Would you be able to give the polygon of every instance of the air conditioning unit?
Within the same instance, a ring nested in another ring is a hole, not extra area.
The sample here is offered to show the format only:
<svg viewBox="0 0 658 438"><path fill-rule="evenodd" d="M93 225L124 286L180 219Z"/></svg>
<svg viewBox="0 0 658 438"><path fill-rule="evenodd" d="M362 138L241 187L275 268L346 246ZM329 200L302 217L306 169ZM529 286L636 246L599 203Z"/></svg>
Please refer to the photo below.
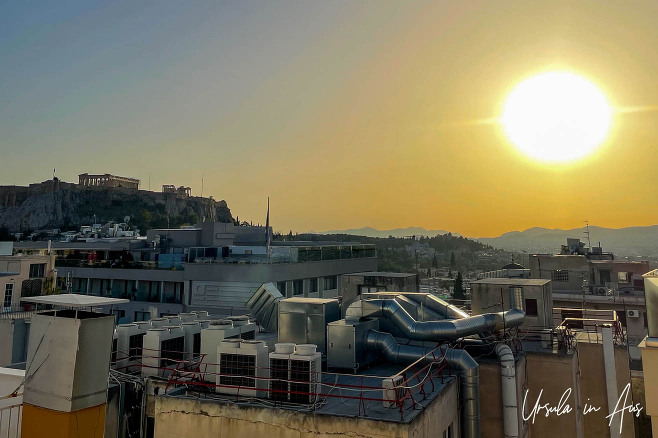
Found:
<svg viewBox="0 0 658 438"><path fill-rule="evenodd" d="M248 315L243 315L239 316L230 316L225 319L232 321L234 327L239 328L240 338L246 340L254 340L256 335L257 325L249 319Z"/></svg>
<svg viewBox="0 0 658 438"><path fill-rule="evenodd" d="M185 334L185 347L186 359L190 360L191 359L200 355L201 345L201 332L202 326L196 321L192 322L184 322L180 325Z"/></svg>
<svg viewBox="0 0 658 438"><path fill-rule="evenodd" d="M239 337L239 328L233 327L232 321L228 320L215 320L210 322L209 326L201 330L201 348L200 352L203 357L201 370L205 373L205 381L215 383L217 370L217 352L221 342L227 339Z"/></svg>
<svg viewBox="0 0 658 438"><path fill-rule="evenodd" d="M290 357L295 351L295 343L276 343L274 352L269 354L269 365L270 371L269 390L269 396L272 401L288 402L290 397L289 390L290 392Z"/></svg>
<svg viewBox="0 0 658 438"><path fill-rule="evenodd" d="M599 295L606 295L608 294L608 290L606 287L600 286L598 286L594 288L596 294Z"/></svg>
<svg viewBox="0 0 658 438"><path fill-rule="evenodd" d="M384 407L388 408L393 407L397 407L397 400L401 400L404 395L404 388L402 388L403 382L404 380L402 375L398 375L393 377L384 379L382 383L383 389L383 403Z"/></svg>
<svg viewBox="0 0 658 438"><path fill-rule="evenodd" d="M185 355L185 334L183 330L180 326L167 326L160 328L152 328L147 331L143 338L142 371L142 377L153 376L168 377L178 361L183 360Z"/></svg>
<svg viewBox="0 0 658 438"><path fill-rule="evenodd" d="M264 341L230 339L222 341L218 349L219 372L216 379L218 393L242 395L249 397L263 397L267 388L268 368L268 348Z"/></svg>
<svg viewBox="0 0 658 438"><path fill-rule="evenodd" d="M315 403L320 392L322 358L322 354L317 351L317 345L313 344L298 344L295 349L295 353L290 356L290 403L311 404Z"/></svg>
<svg viewBox="0 0 658 438"><path fill-rule="evenodd" d="M123 372L127 372L134 371L132 367L140 362L142 357L143 338L147 331L145 325L131 324L122 324L116 327L117 340L116 359L116 370Z"/></svg>
<svg viewBox="0 0 658 438"><path fill-rule="evenodd" d="M632 318L639 318L639 311L637 310L627 310L626 315L627 313L627 317Z"/></svg>

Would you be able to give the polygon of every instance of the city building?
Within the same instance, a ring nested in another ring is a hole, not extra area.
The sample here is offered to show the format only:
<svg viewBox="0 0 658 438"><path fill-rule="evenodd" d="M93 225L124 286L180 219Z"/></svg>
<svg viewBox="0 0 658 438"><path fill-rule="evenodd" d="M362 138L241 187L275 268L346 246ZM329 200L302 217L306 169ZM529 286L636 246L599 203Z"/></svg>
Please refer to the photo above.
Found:
<svg viewBox="0 0 658 438"><path fill-rule="evenodd" d="M642 355L643 373L644 392L646 407L645 413L651 417L651 425L653 436L658 436L658 270L653 270L644 275L648 320L648 334L642 341L639 346Z"/></svg>
<svg viewBox="0 0 658 438"><path fill-rule="evenodd" d="M378 267L374 245L344 242L274 242L267 246L267 236L272 232L264 227L236 226L232 223L204 222L188 228L148 230L146 238L94 239L88 242L23 242L16 244L16 251L43 254L49 251L57 257L58 285L62 291L90 295L127 299L131 302L116 306L117 320L122 322L139 321L162 315L198 310L207 310L216 315L247 313L246 303L263 284L273 283L285 297L301 296L305 297L330 298L340 295L341 276L345 274L373 271Z"/></svg>
<svg viewBox="0 0 658 438"><path fill-rule="evenodd" d="M560 254L534 254L529 257L531 279L550 279L553 291L553 306L563 309L564 316L583 317L586 310L604 310L616 312L626 333L630 356L639 368L640 352L637 346L647 334L647 317L646 313L644 283L642 275L650 271L650 264L645 261L641 262L617 260L613 254L604 252L600 246L589 249L578 239L568 239L567 245L563 245Z"/></svg>
<svg viewBox="0 0 658 438"><path fill-rule="evenodd" d="M79 175L79 185L86 187L120 188L139 189L140 180L138 179L107 174L92 175L85 173Z"/></svg>
<svg viewBox="0 0 658 438"><path fill-rule="evenodd" d="M471 291L471 310L474 315L491 312L510 310L514 302L525 312L524 327L543 328L549 328L554 327L553 314L553 297L551 285L551 280L541 279L509 278L485 278L470 283Z"/></svg>

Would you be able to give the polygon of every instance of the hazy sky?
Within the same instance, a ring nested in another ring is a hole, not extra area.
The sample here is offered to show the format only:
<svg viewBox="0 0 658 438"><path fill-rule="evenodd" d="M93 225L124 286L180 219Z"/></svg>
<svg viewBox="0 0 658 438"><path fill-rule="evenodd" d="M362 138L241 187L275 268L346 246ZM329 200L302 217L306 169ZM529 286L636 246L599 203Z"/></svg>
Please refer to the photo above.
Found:
<svg viewBox="0 0 658 438"><path fill-rule="evenodd" d="M0 184L22 184L49 179L55 166L60 179L77 182L77 173L110 173L141 178L143 187L158 190L162 184L188 185L199 195L204 175L204 194L225 200L240 219L264 222L267 195L271 196L271 216L274 229L302 231L373 226L379 228L415 226L453 231L472 236L489 236L534 226L579 228L585 219L596 225L618 227L658 223L658 111L616 115L610 137L594 157L571 165L544 165L521 156L496 124L475 125L462 122L498 116L507 93L522 79L544 70L572 70L596 83L616 107L658 105L658 1L621 2L579 1L510 2L340 1L78 1L37 2L0 0Z"/></svg>

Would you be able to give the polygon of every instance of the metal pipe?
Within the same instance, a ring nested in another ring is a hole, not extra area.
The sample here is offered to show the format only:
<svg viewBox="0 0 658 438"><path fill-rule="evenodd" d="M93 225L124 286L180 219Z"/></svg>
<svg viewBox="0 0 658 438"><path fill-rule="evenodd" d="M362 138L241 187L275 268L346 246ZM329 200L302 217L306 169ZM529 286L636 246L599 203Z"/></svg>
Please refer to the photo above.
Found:
<svg viewBox="0 0 658 438"><path fill-rule="evenodd" d="M448 348L444 350L444 358L451 368L456 371L459 379L459 389L462 438L480 438L479 387L479 365L466 351ZM421 358L428 355L434 348L398 344L391 334L373 330L369 330L366 336L366 349L380 351L389 362L400 363L412 363ZM425 357L425 361L434 361L434 356Z"/></svg>
<svg viewBox="0 0 658 438"><path fill-rule="evenodd" d="M390 299L357 300L348 307L345 318L350 320L373 317L384 317L393 322L406 338L424 341L431 341L452 340L479 333L518 326L522 324L525 316L524 312L516 309L498 313L490 313L454 320L433 321L421 322L415 320L396 300Z"/></svg>
<svg viewBox="0 0 658 438"><path fill-rule="evenodd" d="M501 343L496 345L495 351L500 361L501 371L501 387L502 393L503 415L504 434L505 438L517 438L519 434L518 421L518 413L516 387L515 366L515 359L510 347L505 344Z"/></svg>

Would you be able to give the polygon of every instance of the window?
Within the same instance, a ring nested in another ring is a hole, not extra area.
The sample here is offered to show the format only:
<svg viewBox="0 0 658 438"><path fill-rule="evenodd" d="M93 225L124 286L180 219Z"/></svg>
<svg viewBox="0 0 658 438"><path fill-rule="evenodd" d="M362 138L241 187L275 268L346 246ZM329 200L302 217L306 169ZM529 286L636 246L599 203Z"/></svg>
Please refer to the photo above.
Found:
<svg viewBox="0 0 658 438"><path fill-rule="evenodd" d="M319 292L318 291L318 278L311 278L309 281L309 293Z"/></svg>
<svg viewBox="0 0 658 438"><path fill-rule="evenodd" d="M201 334L200 332L198 333L194 333L193 338L193 354L195 357L199 355L200 355L201 339Z"/></svg>
<svg viewBox="0 0 658 438"><path fill-rule="evenodd" d="M629 273L625 272L618 272L618 282L621 283L629 283L630 281L629 277Z"/></svg>
<svg viewBox="0 0 658 438"><path fill-rule="evenodd" d="M293 283L293 295L302 295L303 293L303 280L294 280Z"/></svg>
<svg viewBox="0 0 658 438"><path fill-rule="evenodd" d="M281 281L277 282L277 288L281 294L285 295L286 293L286 282L284 281Z"/></svg>
<svg viewBox="0 0 658 438"><path fill-rule="evenodd" d="M31 264L30 267L29 278L43 278L45 273L45 264Z"/></svg>
<svg viewBox="0 0 658 438"><path fill-rule="evenodd" d="M150 313L148 312L136 311L134 321L146 321L150 320Z"/></svg>
<svg viewBox="0 0 658 438"><path fill-rule="evenodd" d="M551 272L551 280L557 282L569 282L569 271L565 270L554 270L552 271Z"/></svg>
<svg viewBox="0 0 658 438"><path fill-rule="evenodd" d="M324 289L327 290L332 290L337 289L337 276L326 276L328 277L324 277Z"/></svg>
<svg viewBox="0 0 658 438"><path fill-rule="evenodd" d="M4 307L10 307L13 305L12 304L14 285L13 283L7 283L5 286L4 302L3 303Z"/></svg>
<svg viewBox="0 0 658 438"><path fill-rule="evenodd" d="M538 316L537 309L537 299L525 299L525 312L527 316Z"/></svg>

